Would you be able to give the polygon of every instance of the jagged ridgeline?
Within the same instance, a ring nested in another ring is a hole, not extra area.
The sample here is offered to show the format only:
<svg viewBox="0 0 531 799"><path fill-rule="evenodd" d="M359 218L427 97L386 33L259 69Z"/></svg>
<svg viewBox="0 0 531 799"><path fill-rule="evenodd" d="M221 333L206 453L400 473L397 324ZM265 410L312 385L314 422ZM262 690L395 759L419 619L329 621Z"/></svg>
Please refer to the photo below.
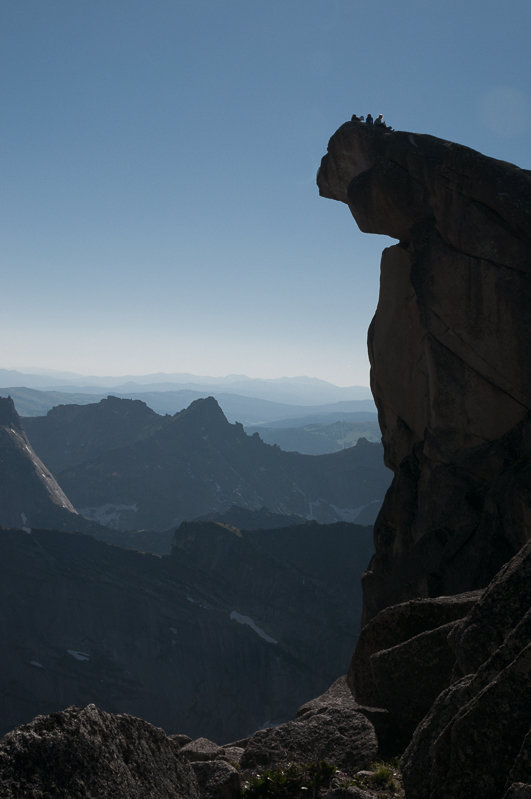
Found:
<svg viewBox="0 0 531 799"><path fill-rule="evenodd" d="M172 416L159 416L142 402L110 397L90 405L65 405L54 408L44 417L24 419L24 425L35 450L56 476L59 483L80 513L96 522L124 530L140 528L163 531L182 522L210 513L223 512L233 505L256 510L265 507L275 513L294 514L323 522L354 521L363 513L363 523L370 523L375 516L390 480L390 473L382 464L381 445L361 439L356 446L329 455L313 456L283 451L278 447L265 444L257 434L248 437L240 423L229 424L214 397L196 400L186 409Z"/></svg>

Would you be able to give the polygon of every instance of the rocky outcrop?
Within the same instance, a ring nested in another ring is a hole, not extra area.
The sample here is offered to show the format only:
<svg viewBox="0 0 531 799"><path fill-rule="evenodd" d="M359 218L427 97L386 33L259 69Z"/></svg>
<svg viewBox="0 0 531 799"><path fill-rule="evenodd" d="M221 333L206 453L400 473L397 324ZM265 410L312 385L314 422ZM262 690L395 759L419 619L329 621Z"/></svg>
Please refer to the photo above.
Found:
<svg viewBox="0 0 531 799"><path fill-rule="evenodd" d="M382 253L380 299L369 333L371 385L378 409L386 461L396 474L375 527L376 553L364 579L364 618L366 622L384 607L410 598L451 594L483 587L530 536L531 362L529 358L531 282L531 174L513 165L485 157L465 147L429 136L385 130L353 121L342 126L333 136L317 177L321 195L347 203L361 230L393 236L400 242Z"/></svg>
<svg viewBox="0 0 531 799"><path fill-rule="evenodd" d="M462 595L414 600L384 609L362 629L350 667L347 681L357 701L365 705L386 709L385 730L379 732L380 749L389 749L393 756L403 751L417 725L428 711L440 692L451 683L457 657L447 638L461 620L475 605L482 592L470 592Z"/></svg>
<svg viewBox="0 0 531 799"><path fill-rule="evenodd" d="M387 713L386 741L396 753L409 743L403 759L406 799L489 799L525 795L529 774L531 583L529 569L531 526L531 363L530 358L531 174L513 165L489 159L467 148L427 136L384 130L355 121L343 125L332 138L317 179L322 195L347 203L362 231L386 234L399 240L382 254L379 304L368 335L372 389L378 409L386 460L395 475L375 525L375 554L364 577L364 624L347 678L357 701L377 706Z"/></svg>
<svg viewBox="0 0 531 799"><path fill-rule="evenodd" d="M506 790L510 796L529 779L531 722L531 541L499 572L485 590L456 596L414 600L384 609L362 629L347 680L358 702L381 708L379 717L372 708L372 719L377 733L380 752L396 756L406 748L403 758L404 782L408 799L501 799Z"/></svg>
<svg viewBox="0 0 531 799"><path fill-rule="evenodd" d="M377 740L373 725L361 711L347 690L344 678L339 678L325 694L301 707L295 719L279 726L257 731L247 743L241 759L241 769L260 770L294 762L301 763L325 761L347 771L354 772L367 767L375 760L378 750Z"/></svg>
<svg viewBox="0 0 531 799"><path fill-rule="evenodd" d="M344 678L339 678L323 695L300 707L296 720L257 732L250 738L221 746L203 737L193 740L184 735L166 736L163 731L140 719L124 714L115 715L101 711L94 706L72 707L49 716L41 716L7 734L0 742L0 794L7 799L19 799L24 796L42 799L107 799L112 796L126 796L135 799L236 799L263 796L311 796L315 799L399 799L404 795L395 781L382 778L374 761L377 745L373 726L359 710L346 685Z"/></svg>
<svg viewBox="0 0 531 799"><path fill-rule="evenodd" d="M199 799L201 796L193 770L186 760L179 755L179 747L159 729L140 719L123 714L112 715L90 705L84 708L72 707L49 716L41 716L7 734L0 742L0 793L3 799L18 799L22 797L80 799L97 799L114 796L125 796L131 799Z"/></svg>
<svg viewBox="0 0 531 799"><path fill-rule="evenodd" d="M496 799L511 791L513 784L530 780L529 739L531 732L531 542L502 569L466 617L453 628L448 640L456 655L456 674L463 674L441 693L417 728L403 758L404 780L408 799L453 799L466 796Z"/></svg>

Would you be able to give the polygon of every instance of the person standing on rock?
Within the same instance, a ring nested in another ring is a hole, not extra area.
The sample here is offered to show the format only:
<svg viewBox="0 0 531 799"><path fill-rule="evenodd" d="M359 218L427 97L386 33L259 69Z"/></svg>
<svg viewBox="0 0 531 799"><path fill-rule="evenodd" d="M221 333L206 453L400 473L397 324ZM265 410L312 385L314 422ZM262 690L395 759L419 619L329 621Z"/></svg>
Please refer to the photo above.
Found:
<svg viewBox="0 0 531 799"><path fill-rule="evenodd" d="M373 124L373 118L371 114L369 112L366 117L366 124L371 125Z"/></svg>
<svg viewBox="0 0 531 799"><path fill-rule="evenodd" d="M374 122L374 125L379 126L384 126L385 128L385 124L383 118L383 114L379 114L377 118Z"/></svg>

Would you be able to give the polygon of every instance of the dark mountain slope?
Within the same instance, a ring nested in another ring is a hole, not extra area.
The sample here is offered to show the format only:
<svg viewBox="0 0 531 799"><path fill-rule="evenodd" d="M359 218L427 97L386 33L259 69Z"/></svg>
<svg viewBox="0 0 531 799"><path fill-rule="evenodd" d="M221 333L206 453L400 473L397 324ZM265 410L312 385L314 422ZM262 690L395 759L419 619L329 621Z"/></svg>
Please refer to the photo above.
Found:
<svg viewBox="0 0 531 799"><path fill-rule="evenodd" d="M278 528L291 527L301 524L305 524L306 520L299 516L293 515L287 516L273 513L266 508L262 508L258 510L251 510L237 506L231 506L228 510L218 514L208 514L195 521L210 521L236 527L247 531L261 529L273 530Z"/></svg>
<svg viewBox="0 0 531 799"><path fill-rule="evenodd" d="M57 406L50 410L45 417L28 417L23 420L24 428L35 449L43 458L53 472L57 474L62 470L96 457L107 451L130 443L141 436L163 424L164 419L138 400L121 400L111 395L99 402L83 405L70 404Z"/></svg>
<svg viewBox="0 0 531 799"><path fill-rule="evenodd" d="M172 555L162 558L109 546L87 536L45 531L0 531L0 631L2 638L0 728L5 731L39 713L49 713L70 704L95 703L104 710L136 714L172 732L204 735L221 740L240 737L269 721L285 720L301 702L320 691L347 665L352 638L356 636L361 594L351 591L371 553L370 529L351 525L309 526L248 533L214 524L188 525L179 531Z"/></svg>
<svg viewBox="0 0 531 799"><path fill-rule="evenodd" d="M52 475L33 450L23 429L11 398L0 398L0 525L31 526L37 522L63 525L67 519L73 525L76 521L76 511Z"/></svg>
<svg viewBox="0 0 531 799"><path fill-rule="evenodd" d="M28 531L34 528L45 528L86 533L105 540L116 537L116 533L78 514L50 471L33 449L26 435L11 398L0 398L0 527L21 527Z"/></svg>

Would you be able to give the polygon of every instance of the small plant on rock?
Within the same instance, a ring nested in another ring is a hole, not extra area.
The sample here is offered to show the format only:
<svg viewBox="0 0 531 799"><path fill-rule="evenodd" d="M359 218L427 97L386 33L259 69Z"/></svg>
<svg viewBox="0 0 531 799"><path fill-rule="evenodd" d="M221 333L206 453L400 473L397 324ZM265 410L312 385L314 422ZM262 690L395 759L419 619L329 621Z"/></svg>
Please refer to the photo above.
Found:
<svg viewBox="0 0 531 799"><path fill-rule="evenodd" d="M388 764L381 762L373 764L373 772L370 778L371 785L377 788L386 789L394 792L396 789L396 785L392 768Z"/></svg>
<svg viewBox="0 0 531 799"><path fill-rule="evenodd" d="M329 784L331 778L337 770L336 766L330 764L323 760L310 763L307 767L309 777L313 796L315 798L320 788Z"/></svg>
<svg viewBox="0 0 531 799"><path fill-rule="evenodd" d="M316 799L320 788L328 785L332 776L336 771L336 767L324 761L318 761L303 765L290 763L284 768L266 770L251 777L241 793L242 799L291 799L296 796L307 796Z"/></svg>
<svg viewBox="0 0 531 799"><path fill-rule="evenodd" d="M303 772L296 764L288 764L284 769L268 769L261 773L251 777L240 795L246 799L277 799L277 797L288 797L293 795L293 791L300 789L303 781Z"/></svg>

